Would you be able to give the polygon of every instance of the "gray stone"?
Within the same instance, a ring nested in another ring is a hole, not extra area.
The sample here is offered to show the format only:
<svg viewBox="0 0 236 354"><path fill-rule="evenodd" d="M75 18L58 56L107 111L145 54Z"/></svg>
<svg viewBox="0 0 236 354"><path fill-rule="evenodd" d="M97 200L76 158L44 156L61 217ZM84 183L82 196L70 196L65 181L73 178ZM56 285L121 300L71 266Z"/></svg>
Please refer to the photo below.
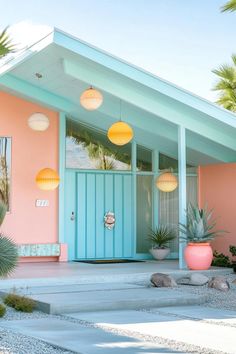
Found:
<svg viewBox="0 0 236 354"><path fill-rule="evenodd" d="M218 276L214 277L209 281L208 286L209 288L213 288L217 290L224 291L228 291L230 288L229 282L225 279L226 278L221 276Z"/></svg>
<svg viewBox="0 0 236 354"><path fill-rule="evenodd" d="M150 280L152 284L156 287L176 287L177 285L176 281L169 275L161 273L153 273Z"/></svg>
<svg viewBox="0 0 236 354"><path fill-rule="evenodd" d="M188 285L201 286L206 284L209 282L209 278L206 276L200 273L191 273L187 275L186 275L183 277L178 279L177 282L178 284L183 285Z"/></svg>

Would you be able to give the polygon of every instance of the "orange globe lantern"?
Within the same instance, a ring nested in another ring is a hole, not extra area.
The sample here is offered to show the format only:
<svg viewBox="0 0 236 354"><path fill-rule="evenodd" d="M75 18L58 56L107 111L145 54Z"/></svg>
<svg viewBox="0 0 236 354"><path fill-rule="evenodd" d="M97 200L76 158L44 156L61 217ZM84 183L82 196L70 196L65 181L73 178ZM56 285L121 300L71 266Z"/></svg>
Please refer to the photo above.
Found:
<svg viewBox="0 0 236 354"><path fill-rule="evenodd" d="M170 192L174 191L177 187L178 185L178 181L176 177L173 173L169 172L164 172L158 177L156 181L156 185L158 189L164 192Z"/></svg>
<svg viewBox="0 0 236 354"><path fill-rule="evenodd" d="M59 184L60 180L58 173L54 170L50 168L45 168L41 170L40 170L36 176L36 183L39 189L44 190L53 190L57 188Z"/></svg>
<svg viewBox="0 0 236 354"><path fill-rule="evenodd" d="M120 121L115 123L109 128L109 129L107 134L108 138L113 144L121 146L126 144L130 142L132 140L133 136L133 131L131 127L126 123L122 121Z"/></svg>
<svg viewBox="0 0 236 354"><path fill-rule="evenodd" d="M90 87L84 91L80 97L80 102L83 107L87 110L94 110L98 109L101 105L103 101L103 97L100 91L97 90L92 87Z"/></svg>

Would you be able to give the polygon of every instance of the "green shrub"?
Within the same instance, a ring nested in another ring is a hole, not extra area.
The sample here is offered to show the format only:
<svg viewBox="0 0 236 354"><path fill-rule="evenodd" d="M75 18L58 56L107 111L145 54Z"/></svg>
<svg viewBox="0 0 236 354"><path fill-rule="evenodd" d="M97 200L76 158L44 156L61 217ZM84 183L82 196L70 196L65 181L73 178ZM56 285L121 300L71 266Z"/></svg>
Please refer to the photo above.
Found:
<svg viewBox="0 0 236 354"><path fill-rule="evenodd" d="M236 246L230 245L229 248L229 250L233 257L235 257L236 255Z"/></svg>
<svg viewBox="0 0 236 354"><path fill-rule="evenodd" d="M0 304L0 317L3 317L5 315L6 311L6 307L2 304Z"/></svg>
<svg viewBox="0 0 236 354"><path fill-rule="evenodd" d="M26 312L30 313L34 310L36 305L35 301L25 296L21 296L16 294L10 293L12 294L8 294L4 299L4 302L6 305L11 307L18 311Z"/></svg>
<svg viewBox="0 0 236 354"><path fill-rule="evenodd" d="M232 267L232 264L230 258L222 253L218 253L217 251L214 251L213 257L214 256L212 263L212 266L223 267Z"/></svg>

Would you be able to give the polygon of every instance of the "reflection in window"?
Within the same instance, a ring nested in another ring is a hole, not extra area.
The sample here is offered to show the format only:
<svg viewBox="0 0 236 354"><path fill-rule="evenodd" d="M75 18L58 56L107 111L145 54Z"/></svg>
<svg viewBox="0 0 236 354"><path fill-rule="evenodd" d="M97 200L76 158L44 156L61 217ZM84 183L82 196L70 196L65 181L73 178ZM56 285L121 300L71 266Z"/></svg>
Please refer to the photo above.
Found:
<svg viewBox="0 0 236 354"><path fill-rule="evenodd" d="M68 119L67 118L66 131L66 168L89 169L112 170L131 170L131 145L129 144L123 147L119 147L112 144L107 138L106 134L99 131L85 126L78 122Z"/></svg>
<svg viewBox="0 0 236 354"><path fill-rule="evenodd" d="M147 236L152 226L152 203L153 203L152 199L153 195L152 194L153 176L146 175L146 176L142 175L138 175L137 178L137 230L136 249L137 253L147 253L150 246Z"/></svg>
<svg viewBox="0 0 236 354"><path fill-rule="evenodd" d="M137 170L140 171L152 171L152 151L139 145L137 145Z"/></svg>

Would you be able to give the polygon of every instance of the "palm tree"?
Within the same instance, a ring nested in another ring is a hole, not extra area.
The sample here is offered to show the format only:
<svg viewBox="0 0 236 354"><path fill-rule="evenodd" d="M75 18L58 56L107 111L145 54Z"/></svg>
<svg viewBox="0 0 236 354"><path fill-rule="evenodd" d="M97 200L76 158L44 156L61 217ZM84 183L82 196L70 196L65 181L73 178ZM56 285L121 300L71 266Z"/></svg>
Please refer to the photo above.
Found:
<svg viewBox="0 0 236 354"><path fill-rule="evenodd" d="M7 26L0 34L0 59L8 54L13 52L15 51L15 47L7 32L8 27Z"/></svg>
<svg viewBox="0 0 236 354"><path fill-rule="evenodd" d="M231 12L236 11L236 0L229 0L226 4L221 7L221 11L224 12L228 11Z"/></svg>
<svg viewBox="0 0 236 354"><path fill-rule="evenodd" d="M232 55L232 57L233 65L224 64L222 65L217 69L213 70L213 73L217 75L220 78L214 87L213 90L218 91L219 91L219 97L216 102L217 103L227 109L231 111L236 112L236 55Z"/></svg>

